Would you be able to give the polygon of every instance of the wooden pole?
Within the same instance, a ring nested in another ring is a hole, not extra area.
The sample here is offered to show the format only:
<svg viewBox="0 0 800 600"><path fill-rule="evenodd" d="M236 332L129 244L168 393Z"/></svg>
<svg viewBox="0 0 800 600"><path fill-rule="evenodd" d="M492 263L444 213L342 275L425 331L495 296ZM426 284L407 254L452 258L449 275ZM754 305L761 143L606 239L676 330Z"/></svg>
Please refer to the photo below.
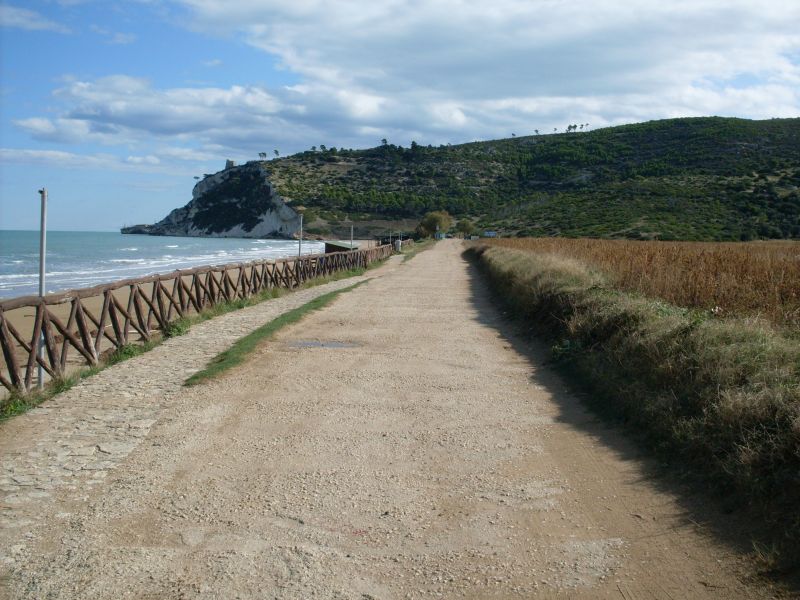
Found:
<svg viewBox="0 0 800 600"><path fill-rule="evenodd" d="M298 257L302 255L302 248L303 226L303 215L304 214L300 213L300 226L298 244Z"/></svg>
<svg viewBox="0 0 800 600"><path fill-rule="evenodd" d="M39 272L39 297L44 298L46 291L45 283L46 273L45 263L46 253L46 226L47 204L47 188L42 188L39 192L41 199L40 232L40 249ZM40 330L40 335L38 341L38 356L43 363L45 350L44 343L44 332ZM44 387L44 370L41 363L38 366L37 380L38 388L41 389ZM44 303L41 303L41 310L45 309Z"/></svg>

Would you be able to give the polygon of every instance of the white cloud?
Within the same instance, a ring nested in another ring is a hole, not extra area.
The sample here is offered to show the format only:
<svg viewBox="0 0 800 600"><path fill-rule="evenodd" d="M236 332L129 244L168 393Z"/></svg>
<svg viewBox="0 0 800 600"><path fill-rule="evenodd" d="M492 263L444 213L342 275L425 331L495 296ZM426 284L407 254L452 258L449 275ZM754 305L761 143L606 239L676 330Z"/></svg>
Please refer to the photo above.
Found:
<svg viewBox="0 0 800 600"><path fill-rule="evenodd" d="M69 152L52 150L44 150L0 148L0 159L5 163L15 163L40 164L59 167L90 169L102 168L100 169L118 168L122 166L117 157L106 154L83 155Z"/></svg>
<svg viewBox="0 0 800 600"><path fill-rule="evenodd" d="M182 147L161 147L155 154L166 158L183 161L205 162L219 160L221 159L219 154Z"/></svg>
<svg viewBox="0 0 800 600"><path fill-rule="evenodd" d="M719 115L759 118L800 116L800 2L783 0L765 3L752 0L605 0L494 0L491 4L475 0L375 1L353 0L349 2L246 0L171 0L188 11L184 20L196 31L243 40L300 77L297 84L276 89L258 85L155 87L146 80L118 74L94 80L68 81L54 92L63 110L54 116L31 115L14 123L38 140L70 143L89 142L126 145L126 153L181 161L180 152L207 157L247 155L277 147L283 154L321 144L349 147L376 145L382 137L406 145L413 139L422 144L466 141L562 129L569 123L592 123L592 127L674 116ZM153 147L184 149L171 155ZM215 58L202 63L208 67L221 65Z"/></svg>
<svg viewBox="0 0 800 600"><path fill-rule="evenodd" d="M54 119L39 117L11 121L16 125L31 134L35 139L73 144L87 142L95 142L108 145L123 143L127 141L122 128L108 124L97 123L90 120L69 118L62 117Z"/></svg>
<svg viewBox="0 0 800 600"><path fill-rule="evenodd" d="M127 156L126 162L137 165L157 165L161 162L159 158L155 156L151 155L145 156Z"/></svg>
<svg viewBox="0 0 800 600"><path fill-rule="evenodd" d="M137 37L135 34L118 32L112 34L109 39L109 43L123 45L130 44L136 41Z"/></svg>
<svg viewBox="0 0 800 600"><path fill-rule="evenodd" d="M155 88L145 79L116 75L93 81L69 81L53 93L67 108L56 118L34 117L14 121L15 125L41 141L68 143L93 142L112 145L147 143L159 138L195 147L217 147L243 151L255 149L267 144L274 147L277 138L284 149L288 140L294 140L293 148L305 138L319 144L318 134L311 124L302 122L306 104L299 104L299 93L283 88L273 93L259 86ZM375 98L362 98L359 111L373 111ZM351 108L351 98L342 98L337 107ZM304 98L303 102L313 101L322 104L322 98Z"/></svg>
<svg viewBox="0 0 800 600"><path fill-rule="evenodd" d="M667 3L650 0L562 1L550 0L494 0L490 8L486 2L449 0L371 2L365 0L342 3L309 0L287 3L258 0L180 0L194 15L195 26L214 33L233 31L244 35L251 44L280 56L288 67L316 82L374 89L376 85L400 88L402 83L480 96L493 92L538 95L606 82L620 92L622 83L633 89L651 83L631 76L652 74L682 81L716 73L774 69L784 50L797 48L800 5L792 1L755 2L751 0L709 1L673 0Z"/></svg>
<svg viewBox="0 0 800 600"><path fill-rule="evenodd" d="M56 22L46 18L37 12L28 9L2 4L0 7L0 27L15 28L32 31L52 31L60 33L71 33L68 28Z"/></svg>
<svg viewBox="0 0 800 600"><path fill-rule="evenodd" d="M26 164L40 165L52 168L60 168L90 170L119 171L138 173L156 173L181 176L191 175L198 168L203 165L189 164L166 163L157 156L153 155L120 157L109 153L96 153L84 154L50 149L0 148L0 161L4 164Z"/></svg>
<svg viewBox="0 0 800 600"><path fill-rule="evenodd" d="M777 0L766 3L752 0L612 0L496 0L490 3L460 0L325 2L321 0L297 0L291 3L259 0L174 0L188 9L194 28L214 34L243 36L251 45L278 56L285 67L305 78L295 89L307 98L327 96L338 104L340 113L359 122L353 129L373 127L450 136L503 135L486 126L493 122L514 122L515 111L486 114L492 103L499 112L508 98L525 104L531 117L565 124L581 119L581 114L549 107L565 98L573 110L599 110L607 122L664 117L674 114L725 113L748 117L800 114L800 102L795 91L800 80L800 29L800 4L793 0ZM767 102L738 104L743 87ZM775 103L759 92L766 84L780 92ZM743 76L756 82L743 86L736 83ZM697 105L686 104L692 96L684 91L693 90ZM667 105L665 97L679 100L678 105Z"/></svg>
<svg viewBox="0 0 800 600"><path fill-rule="evenodd" d="M112 44L125 45L133 43L137 40L137 35L130 33L114 32L96 25L91 25L90 28L92 31L105 38L107 43Z"/></svg>

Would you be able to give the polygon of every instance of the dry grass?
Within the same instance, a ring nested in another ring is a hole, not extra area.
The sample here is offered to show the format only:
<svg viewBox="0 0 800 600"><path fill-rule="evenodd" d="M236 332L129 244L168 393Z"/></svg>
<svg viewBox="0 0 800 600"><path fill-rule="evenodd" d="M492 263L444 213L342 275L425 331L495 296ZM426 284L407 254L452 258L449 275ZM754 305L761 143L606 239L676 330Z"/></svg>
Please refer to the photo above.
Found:
<svg viewBox="0 0 800 600"><path fill-rule="evenodd" d="M588 388L587 401L599 411L627 423L634 435L683 475L691 474L701 480L701 487L719 494L727 503L744 505L764 528L764 543L775 544L787 566L800 569L800 410L800 341L797 336L753 318L718 318L711 312L681 307L637 293L614 289L600 269L587 266L595 253L601 257L594 264L627 265L638 265L639 279L656 272L669 293L669 280L716 283L700 277L691 278L691 258L699 272L717 263L698 252L691 254L693 244L620 244L582 240L523 240L475 245L470 249L503 303L553 344L553 357L573 381ZM753 254L773 252L772 244L745 244L727 248L736 259L743 261L742 249L755 248ZM744 266L742 272L761 282L771 277ZM702 245L697 248L718 250L717 258L725 255L725 245ZM772 301L773 314L779 314L786 301ZM733 278L731 285L747 298L747 291ZM784 255L778 262L789 263L784 244ZM673 257L677 265L670 265L666 257ZM504 245L522 246L522 251Z"/></svg>
<svg viewBox="0 0 800 600"><path fill-rule="evenodd" d="M580 260L605 273L616 288L664 300L678 306L711 310L721 315L752 316L762 317L775 324L793 329L800 329L800 242L705 243L701 242L651 242L611 240L550 238L493 239L489 244L516 249L564 256Z"/></svg>

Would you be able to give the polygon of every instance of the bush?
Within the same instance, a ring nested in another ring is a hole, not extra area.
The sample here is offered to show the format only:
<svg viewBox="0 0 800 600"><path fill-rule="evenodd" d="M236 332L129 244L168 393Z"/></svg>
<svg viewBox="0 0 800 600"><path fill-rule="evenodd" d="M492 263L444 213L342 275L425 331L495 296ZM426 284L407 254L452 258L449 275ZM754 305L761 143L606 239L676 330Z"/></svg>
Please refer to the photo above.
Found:
<svg viewBox="0 0 800 600"><path fill-rule="evenodd" d="M417 232L420 237L430 237L439 232L444 233L448 231L452 224L452 217L445 211L433 211L426 214L421 221L417 228Z"/></svg>
<svg viewBox="0 0 800 600"><path fill-rule="evenodd" d="M169 338L183 335L188 332L190 325L190 321L187 319L178 319L167 324L163 331L164 337Z"/></svg>

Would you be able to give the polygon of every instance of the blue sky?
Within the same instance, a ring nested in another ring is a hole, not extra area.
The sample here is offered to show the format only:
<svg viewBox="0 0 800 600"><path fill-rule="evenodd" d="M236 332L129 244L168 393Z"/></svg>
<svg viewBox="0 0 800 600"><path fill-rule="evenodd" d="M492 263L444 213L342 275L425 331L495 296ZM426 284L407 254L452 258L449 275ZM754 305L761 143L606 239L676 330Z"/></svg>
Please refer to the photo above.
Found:
<svg viewBox="0 0 800 600"><path fill-rule="evenodd" d="M68 230L113 230L125 224L154 222L190 199L195 176L221 169L226 158L244 161L277 149L284 155L321 145L359 148L377 145L382 137L401 145L453 143L564 129L569 123L590 123L591 128L659 118L707 115L759 118L800 117L800 3L795 0L569 0L362 0L273 2L269 0L2 0L0 8L0 228L35 229L38 223L38 188L47 185L50 196L49 228Z"/></svg>

